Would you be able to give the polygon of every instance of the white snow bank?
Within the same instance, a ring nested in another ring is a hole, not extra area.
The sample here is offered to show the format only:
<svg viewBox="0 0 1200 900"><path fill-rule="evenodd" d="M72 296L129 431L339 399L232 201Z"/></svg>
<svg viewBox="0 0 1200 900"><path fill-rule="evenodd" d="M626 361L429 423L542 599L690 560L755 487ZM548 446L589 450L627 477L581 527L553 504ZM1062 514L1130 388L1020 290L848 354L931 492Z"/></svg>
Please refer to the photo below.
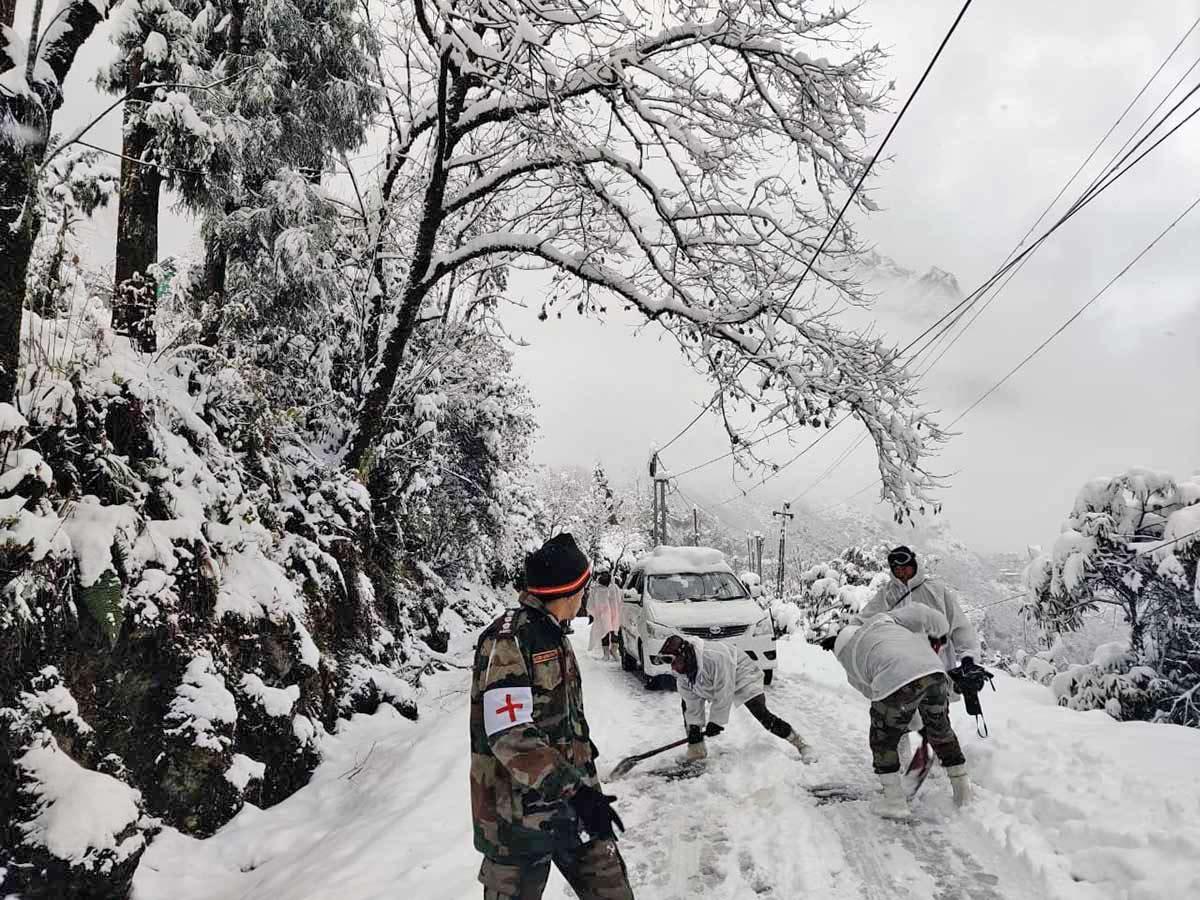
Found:
<svg viewBox="0 0 1200 900"><path fill-rule="evenodd" d="M634 565L634 570L640 570L649 575L658 575L682 573L732 572L722 553L712 548L692 547L679 547L662 545L638 558Z"/></svg>
<svg viewBox="0 0 1200 900"><path fill-rule="evenodd" d="M134 880L134 900L314 900L331 897L356 900L408 897L425 899L477 896L478 856L470 845L468 785L464 770L463 733L458 715L449 716L434 729L421 728L385 705L375 714L340 722L338 734L322 739L322 760L307 787L266 811L249 804L213 837L199 841L167 827L151 844Z"/></svg>
<svg viewBox="0 0 1200 900"><path fill-rule="evenodd" d="M977 789L975 802L960 815L972 831L983 828L997 845L1022 861L1044 885L1038 900L1149 900L1200 895L1200 758L1200 730L1168 725L1116 721L1103 711L1078 712L1057 706L1050 690L1036 683L996 673L996 688L980 694L991 737L982 740L960 702L952 705L952 718ZM833 657L794 639L780 643L781 681L785 686L798 673L833 688L845 679ZM947 802L948 785L938 776L924 788L917 808L938 808ZM868 709L864 701L860 708L864 766L869 766L866 739ZM818 749L829 736L814 736ZM771 708L785 715L774 700Z"/></svg>
<svg viewBox="0 0 1200 900"><path fill-rule="evenodd" d="M223 574L215 611L218 619L229 613L249 620L265 616L276 623L290 619L297 638L297 645L301 662L315 671L320 667L320 652L303 620L304 603L296 586L281 565L265 556L257 544L251 543L229 557Z"/></svg>
<svg viewBox="0 0 1200 900"><path fill-rule="evenodd" d="M112 549L115 542L122 541L126 547L132 547L136 540L139 524L139 516L133 507L123 504L107 505L95 496L87 495L74 504L61 525L69 537L78 561L80 582L85 587L94 585L105 572L115 572Z"/></svg>
<svg viewBox="0 0 1200 900"><path fill-rule="evenodd" d="M20 702L24 708L38 716L57 716L69 721L79 734L91 733L93 729L79 714L78 702L66 685L60 682L57 667L47 666L40 670L40 675L50 686L21 693Z"/></svg>
<svg viewBox="0 0 1200 900"><path fill-rule="evenodd" d="M264 777L266 768L265 764L240 753L234 755L230 766L224 774L225 779L231 783L240 792L244 792L247 787L252 780L261 781Z"/></svg>
<svg viewBox="0 0 1200 900"><path fill-rule="evenodd" d="M115 856L108 864L124 860L141 849L145 839L138 832L120 842L118 836L139 819L140 793L109 775L83 768L61 751L53 737L30 749L17 762L39 800L39 812L32 821L20 824L26 844L44 847L55 856L73 863L83 862L95 851L111 850Z"/></svg>
<svg viewBox="0 0 1200 900"><path fill-rule="evenodd" d="M210 655L203 653L196 656L189 664L168 710L167 721L175 724L167 733L191 731L198 746L218 752L224 750L230 743L229 738L219 732L220 726L234 724L237 719L236 701L225 685L224 679L216 670Z"/></svg>
<svg viewBox="0 0 1200 900"><path fill-rule="evenodd" d="M849 686L834 656L794 639L779 643L780 670L768 693L771 709L797 727L822 755L816 766L801 766L788 746L764 731L744 710L735 711L725 732L711 742L704 775L674 782L636 771L621 782L608 782L628 830L620 843L639 899L742 900L761 896L925 900L934 897L976 897L997 900L1137 900L1200 896L1200 783L1200 732L1169 726L1116 723L1101 712L1079 713L1059 708L1043 686L998 675L998 692L982 696L993 737L979 740L959 703L952 714L979 789L975 804L955 812L944 773L936 772L921 793L912 825L883 822L863 803L818 805L806 788L831 780L871 789L868 703ZM324 758L307 787L265 812L249 805L213 837L201 842L168 829L151 845L135 878L135 900L378 900L399 896L433 900L478 898L478 856L471 844L466 730L467 673L455 669L425 681L420 725L384 707L374 716L357 716L321 742ZM637 678L580 653L589 722L601 753L602 776L623 756L679 738L678 694L644 691ZM554 872L545 897L573 896ZM576 627L576 647L587 644L587 626ZM668 754L645 769L671 767L675 760Z"/></svg>
<svg viewBox="0 0 1200 900"><path fill-rule="evenodd" d="M300 696L300 689L298 685L290 685L285 688L273 688L265 684L259 676L247 672L243 677L240 683L242 690L259 704L269 716L276 717L289 716Z"/></svg>
<svg viewBox="0 0 1200 900"><path fill-rule="evenodd" d="M998 693L988 692L983 701L991 728L991 739L980 740L967 725L965 748L976 781L985 789L972 815L996 838L1025 859L1045 880L1053 897L1149 899L1200 895L1200 778L1200 731L1170 725L1115 721L1103 711L1077 712L1054 706L1042 687L998 674Z"/></svg>

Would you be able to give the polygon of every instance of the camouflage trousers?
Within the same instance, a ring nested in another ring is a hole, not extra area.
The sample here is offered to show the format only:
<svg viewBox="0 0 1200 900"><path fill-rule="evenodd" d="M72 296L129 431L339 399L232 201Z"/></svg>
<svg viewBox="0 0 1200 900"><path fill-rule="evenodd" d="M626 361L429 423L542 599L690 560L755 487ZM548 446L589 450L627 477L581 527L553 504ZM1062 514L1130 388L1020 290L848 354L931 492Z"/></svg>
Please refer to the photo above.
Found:
<svg viewBox="0 0 1200 900"><path fill-rule="evenodd" d="M871 704L871 724L869 740L873 756L874 771L880 775L900 771L898 745L915 713L919 712L924 725L922 732L943 765L947 767L964 764L965 760L949 719L949 687L947 677L942 673L935 673L918 678L884 698Z"/></svg>
<svg viewBox="0 0 1200 900"><path fill-rule="evenodd" d="M551 861L581 900L633 900L634 896L629 883L625 865L614 839L600 839L585 844L575 850L556 853L553 857L537 860L521 865L506 865L485 858L478 878L484 886L484 900L540 900L547 883Z"/></svg>

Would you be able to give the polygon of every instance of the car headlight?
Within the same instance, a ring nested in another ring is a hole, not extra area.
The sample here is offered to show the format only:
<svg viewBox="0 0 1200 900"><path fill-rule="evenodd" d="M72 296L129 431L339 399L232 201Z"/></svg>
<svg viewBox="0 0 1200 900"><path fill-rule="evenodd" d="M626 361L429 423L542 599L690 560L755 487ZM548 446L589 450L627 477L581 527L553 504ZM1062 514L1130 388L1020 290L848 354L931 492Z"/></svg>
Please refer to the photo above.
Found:
<svg viewBox="0 0 1200 900"><path fill-rule="evenodd" d="M671 629L647 619L645 621L646 631L648 636L655 639L666 639L674 633Z"/></svg>
<svg viewBox="0 0 1200 900"><path fill-rule="evenodd" d="M760 620L756 625L753 632L753 636L773 636L774 632L774 627L770 615Z"/></svg>

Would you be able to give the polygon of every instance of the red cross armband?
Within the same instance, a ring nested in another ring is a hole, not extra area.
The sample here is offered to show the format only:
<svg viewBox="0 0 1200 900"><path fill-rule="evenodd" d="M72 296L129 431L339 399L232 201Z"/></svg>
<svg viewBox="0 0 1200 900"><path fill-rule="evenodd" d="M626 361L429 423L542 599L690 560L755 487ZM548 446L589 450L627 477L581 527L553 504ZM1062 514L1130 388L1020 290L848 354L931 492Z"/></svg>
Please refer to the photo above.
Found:
<svg viewBox="0 0 1200 900"><path fill-rule="evenodd" d="M485 692L483 697L484 723L485 733L490 736L519 724L532 722L533 701L531 687L505 687L492 689Z"/></svg>

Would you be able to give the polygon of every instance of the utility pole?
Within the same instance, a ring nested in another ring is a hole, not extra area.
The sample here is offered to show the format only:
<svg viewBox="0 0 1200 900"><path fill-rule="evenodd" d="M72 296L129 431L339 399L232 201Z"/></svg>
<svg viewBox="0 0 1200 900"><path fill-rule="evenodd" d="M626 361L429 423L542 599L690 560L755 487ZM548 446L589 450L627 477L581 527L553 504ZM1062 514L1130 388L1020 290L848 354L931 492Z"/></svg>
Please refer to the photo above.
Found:
<svg viewBox="0 0 1200 900"><path fill-rule="evenodd" d="M765 539L761 532L755 531L753 537L755 544L754 559L755 557L755 569L761 583L763 572L763 550Z"/></svg>
<svg viewBox="0 0 1200 900"><path fill-rule="evenodd" d="M659 463L657 451L652 451L649 463L649 473L653 483L652 518L651 542L655 545L667 544L667 490L669 483L669 478L664 474L659 474Z"/></svg>
<svg viewBox="0 0 1200 900"><path fill-rule="evenodd" d="M659 496L658 489L658 482L656 477L657 467L657 453L652 453L649 464L649 472L651 480L653 493L652 500L652 509L651 530L650 537L652 546L658 545L658 526L659 522L658 501Z"/></svg>
<svg viewBox="0 0 1200 900"><path fill-rule="evenodd" d="M790 502L784 502L782 510L772 512L773 516L780 517L781 521L779 550L777 572L777 587L776 596L782 599L784 582L787 521L795 518L795 514L790 512Z"/></svg>
<svg viewBox="0 0 1200 900"><path fill-rule="evenodd" d="M694 539L694 546L699 546L699 534L698 511L697 507L693 504L693 517Z"/></svg>

